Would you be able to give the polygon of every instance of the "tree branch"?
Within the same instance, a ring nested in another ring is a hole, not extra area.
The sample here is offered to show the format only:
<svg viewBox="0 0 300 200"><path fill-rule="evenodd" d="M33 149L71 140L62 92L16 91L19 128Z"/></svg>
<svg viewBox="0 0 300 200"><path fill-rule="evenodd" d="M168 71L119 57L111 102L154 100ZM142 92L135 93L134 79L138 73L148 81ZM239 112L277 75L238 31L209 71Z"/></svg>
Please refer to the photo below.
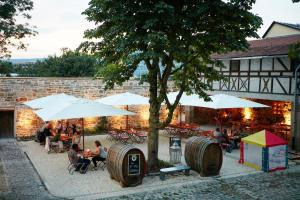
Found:
<svg viewBox="0 0 300 200"><path fill-rule="evenodd" d="M160 123L160 126L159 126L161 129L165 127L170 123L172 119L173 113L179 103L180 99L181 99L182 95L186 88L186 80L188 79L183 78L181 84L179 92L177 95L175 100L173 104L171 105L168 99L167 95L165 95L165 99L167 103L167 109L169 110L168 115L164 122ZM187 67L185 67L183 71L183 76L185 76L187 72Z"/></svg>

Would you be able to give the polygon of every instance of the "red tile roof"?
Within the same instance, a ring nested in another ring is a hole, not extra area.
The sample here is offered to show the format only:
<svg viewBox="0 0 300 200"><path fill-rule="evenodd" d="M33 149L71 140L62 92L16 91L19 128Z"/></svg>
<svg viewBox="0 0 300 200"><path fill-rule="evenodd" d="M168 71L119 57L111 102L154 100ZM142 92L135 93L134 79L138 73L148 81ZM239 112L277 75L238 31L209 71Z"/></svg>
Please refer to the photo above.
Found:
<svg viewBox="0 0 300 200"><path fill-rule="evenodd" d="M284 36L280 37L268 38L257 40L249 41L250 46L248 50L246 51L234 51L224 54L213 55L212 57L215 59L226 59L235 58L250 57L265 56L286 55L288 54L289 47L290 45L295 43L300 42L300 34L298 35L294 35Z"/></svg>

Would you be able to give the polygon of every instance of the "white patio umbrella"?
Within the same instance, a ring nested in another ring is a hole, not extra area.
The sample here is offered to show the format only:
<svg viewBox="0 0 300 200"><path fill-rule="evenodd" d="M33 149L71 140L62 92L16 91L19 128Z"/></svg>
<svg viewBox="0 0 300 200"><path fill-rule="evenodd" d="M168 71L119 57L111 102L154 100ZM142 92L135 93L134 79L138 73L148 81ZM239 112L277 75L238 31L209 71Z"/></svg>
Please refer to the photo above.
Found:
<svg viewBox="0 0 300 200"><path fill-rule="evenodd" d="M190 102L190 105L194 106L203 107L214 109L221 109L240 108L265 108L269 107L269 106L252 101L233 96L224 94L218 94L210 96L210 97L212 101L209 101L207 102L202 99L199 99L199 101L194 101ZM222 131L222 121L220 117L218 115L217 119L219 119L220 124L220 128Z"/></svg>
<svg viewBox="0 0 300 200"><path fill-rule="evenodd" d="M252 101L233 96L224 94L218 94L210 96L211 100L212 101L207 101L207 102L202 99L198 98L198 100L196 100L194 99L189 102L189 105L194 106L210 108L215 109L220 109L239 108L265 108L269 107L269 106Z"/></svg>
<svg viewBox="0 0 300 200"><path fill-rule="evenodd" d="M57 120L66 119L75 119L79 118L82 119L83 141L83 150L84 148L84 127L83 118L90 117L112 116L125 115L134 115L135 113L120 109L91 100L81 98L76 100L62 103L55 105L56 106L50 105L48 106L39 110L35 111L37 115L45 121Z"/></svg>
<svg viewBox="0 0 300 200"><path fill-rule="evenodd" d="M183 93L182 97L179 102L181 105L190 106L203 107L215 109L219 109L238 108L264 108L269 107L269 106L252 101L233 96L224 94L218 94L210 96L211 100L206 102L203 98L199 98L199 96L195 94L189 95L185 93ZM173 104L175 100L178 93L179 92L173 92L168 94L169 101Z"/></svg>
<svg viewBox="0 0 300 200"><path fill-rule="evenodd" d="M190 102L192 102L199 101L200 99L198 95L195 94L187 95L184 91L179 102L179 104L189 106ZM179 92L171 92L167 94L167 96L169 100L169 101L172 105L174 103Z"/></svg>
<svg viewBox="0 0 300 200"><path fill-rule="evenodd" d="M185 93L183 93L182 97L180 100L180 105L191 106L202 107L214 109L220 109L241 108L265 108L269 107L269 106L252 101L233 96L224 94L218 94L210 96L211 100L212 101L204 101L204 99L195 94L189 95ZM173 104L175 100L178 93L179 92L173 92L168 94L169 101Z"/></svg>
<svg viewBox="0 0 300 200"><path fill-rule="evenodd" d="M109 96L103 98L97 99L95 100L97 101L104 104L115 106L126 106L126 110L128 110L128 106L131 105L149 105L149 98L139 95L128 92L124 92L126 93L121 93ZM126 117L126 130L128 127L128 114Z"/></svg>
<svg viewBox="0 0 300 200"><path fill-rule="evenodd" d="M67 102L76 100L77 98L73 96L64 94L65 93L61 93L59 94L51 95L39 98L29 101L22 103L28 106L33 109L39 109L44 108L50 106L55 106L59 104Z"/></svg>
<svg viewBox="0 0 300 200"><path fill-rule="evenodd" d="M184 92L181 97L180 101L179 102L179 121L181 124L181 111L182 111L181 107L182 105L185 106L191 106L190 103L192 102L196 102L200 100L198 95L194 94L188 95ZM178 94L178 92L171 92L167 94L167 96L169 100L169 101L172 105L175 101Z"/></svg>
<svg viewBox="0 0 300 200"><path fill-rule="evenodd" d="M126 93L121 93L109 96L103 98L97 99L95 100L101 103L114 106L131 105L149 105L149 98L139 95L128 92L124 92Z"/></svg>

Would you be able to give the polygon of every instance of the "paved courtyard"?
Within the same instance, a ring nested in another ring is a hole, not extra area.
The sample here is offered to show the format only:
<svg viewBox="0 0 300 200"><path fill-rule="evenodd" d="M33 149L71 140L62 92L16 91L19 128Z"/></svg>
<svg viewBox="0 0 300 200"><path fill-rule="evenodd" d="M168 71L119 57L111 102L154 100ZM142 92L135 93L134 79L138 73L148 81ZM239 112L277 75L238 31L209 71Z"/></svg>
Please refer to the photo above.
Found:
<svg viewBox="0 0 300 200"><path fill-rule="evenodd" d="M27 157L19 147L16 141L12 139L8 140L1 139L0 142L0 148L1 168L2 166L1 175L1 182L0 199L13 199L11 200L20 199L24 200L45 199L57 199L47 192L38 175L35 171Z"/></svg>
<svg viewBox="0 0 300 200"><path fill-rule="evenodd" d="M160 181L159 176L145 177L142 185L132 188L122 188L118 182L111 180L107 170L101 171L103 170L92 171L90 170L85 174L74 173L73 175L68 174L67 170L68 162L67 153L55 153L47 154L43 147L33 141L28 142L22 142L21 145L22 149L26 152L43 180L49 191L56 196L68 198L76 198L87 197L91 198L106 197L117 195L121 195L125 193L131 193L144 190L144 188L150 189L148 188L157 189L167 187L173 184L184 183L194 181L199 182L208 180L206 178L200 177L198 173L192 171L190 176L179 175L177 176L167 177L166 181ZM254 169L238 164L238 150L232 154L225 154L221 173L221 177L227 177L243 175L253 173L257 173ZM160 135L159 150L159 158L166 161L169 161L169 138L164 136ZM85 143L86 149L93 149L94 147L93 141L97 139L101 141L103 145L108 147L114 143L106 139L106 135L98 135L94 136L85 136ZM141 149L147 158L147 152L146 143L142 144L135 144L135 146ZM183 149L185 146L185 139L182 143ZM182 163L185 163L183 155L182 157Z"/></svg>
<svg viewBox="0 0 300 200"><path fill-rule="evenodd" d="M184 185L172 186L166 189L146 191L146 190L140 193L116 197L111 199L126 199L137 200L142 199L147 200L158 199L191 200L219 200L217 199L224 200L257 199L268 200L295 200L300 199L300 166L294 166L293 168L289 169L284 172L262 173L223 179L213 179L209 181L198 183L189 183Z"/></svg>
<svg viewBox="0 0 300 200"><path fill-rule="evenodd" d="M133 188L125 189L119 188L119 191L103 193L99 194L95 193L85 194L75 196L67 199L97 199L105 197L108 199L300 199L300 165L292 165L288 170L272 173L252 172L237 174L233 174L216 178L201 178L197 175L194 179L184 180L179 178L185 176L170 177L169 180L178 180L174 182L162 182L153 177L149 177L142 183L148 187L141 186ZM24 148L24 143L30 144L30 142L25 142L21 144L12 140L0 140L0 147L1 165L3 169L0 175L5 178L6 183L2 185L0 192L0 199L62 199L57 197L53 196L53 191L48 192L30 162L22 151L20 147ZM72 183L76 182L78 177L83 180L85 176L100 178L100 174L93 174L92 172L85 175L76 174L78 175L69 176L74 179ZM60 177L60 173L54 173L52 176L59 180L66 177ZM58 186L63 187L73 185L66 181L65 185L57 182ZM104 187L108 183L105 179L100 186ZM65 154L49 154L49 156L57 156ZM48 153L43 156L49 159ZM150 184L151 180L157 184ZM89 184L87 187L93 186Z"/></svg>

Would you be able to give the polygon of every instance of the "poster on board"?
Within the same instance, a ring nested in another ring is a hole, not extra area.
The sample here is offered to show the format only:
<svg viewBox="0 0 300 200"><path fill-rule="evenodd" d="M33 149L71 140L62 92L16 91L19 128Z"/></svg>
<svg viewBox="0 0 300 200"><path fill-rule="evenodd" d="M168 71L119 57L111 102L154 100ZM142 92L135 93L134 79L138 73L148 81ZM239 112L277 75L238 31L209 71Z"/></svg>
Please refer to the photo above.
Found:
<svg viewBox="0 0 300 200"><path fill-rule="evenodd" d="M269 169L271 170L277 168L282 168L286 167L286 145L280 145L278 146L270 147L269 150Z"/></svg>
<svg viewBox="0 0 300 200"><path fill-rule="evenodd" d="M128 174L129 176L136 175L140 175L140 154L128 154Z"/></svg>

